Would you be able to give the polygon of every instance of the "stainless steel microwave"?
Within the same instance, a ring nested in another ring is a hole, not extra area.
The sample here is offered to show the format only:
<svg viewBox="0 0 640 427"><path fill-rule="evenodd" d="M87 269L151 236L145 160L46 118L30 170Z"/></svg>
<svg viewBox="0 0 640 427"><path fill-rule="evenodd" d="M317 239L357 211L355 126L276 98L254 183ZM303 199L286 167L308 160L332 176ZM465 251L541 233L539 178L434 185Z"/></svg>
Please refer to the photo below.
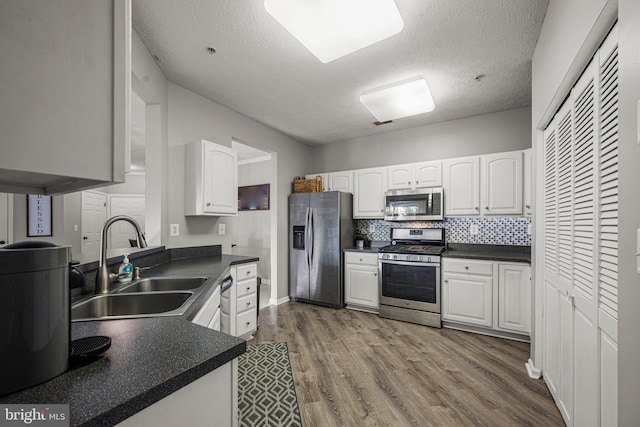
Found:
<svg viewBox="0 0 640 427"><path fill-rule="evenodd" d="M443 220L443 187L435 187L412 190L394 190L385 192L385 220L390 221L416 221Z"/></svg>

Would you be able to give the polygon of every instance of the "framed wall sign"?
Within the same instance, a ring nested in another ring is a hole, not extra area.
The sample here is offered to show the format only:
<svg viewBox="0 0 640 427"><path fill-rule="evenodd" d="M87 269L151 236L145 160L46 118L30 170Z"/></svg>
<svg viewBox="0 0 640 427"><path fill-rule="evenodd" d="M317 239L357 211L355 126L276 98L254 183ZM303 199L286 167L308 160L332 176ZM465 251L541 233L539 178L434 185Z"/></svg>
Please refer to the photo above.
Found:
<svg viewBox="0 0 640 427"><path fill-rule="evenodd" d="M41 237L52 236L52 197L44 195L27 195L27 222L28 226L27 235L29 237Z"/></svg>
<svg viewBox="0 0 640 427"><path fill-rule="evenodd" d="M238 188L238 211L257 210L270 210L270 184L260 184L262 185L243 186Z"/></svg>

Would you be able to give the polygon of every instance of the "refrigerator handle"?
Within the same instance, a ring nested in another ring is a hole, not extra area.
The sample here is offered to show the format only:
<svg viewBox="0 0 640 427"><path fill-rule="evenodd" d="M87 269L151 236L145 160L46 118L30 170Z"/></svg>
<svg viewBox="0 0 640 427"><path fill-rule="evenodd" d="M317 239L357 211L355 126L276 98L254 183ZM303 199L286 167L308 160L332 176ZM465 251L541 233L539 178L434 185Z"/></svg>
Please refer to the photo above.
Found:
<svg viewBox="0 0 640 427"><path fill-rule="evenodd" d="M310 208L307 208L306 212L305 227L305 255L307 264L307 268L309 268L310 264L309 254L310 244L310 238L309 240L310 232Z"/></svg>
<svg viewBox="0 0 640 427"><path fill-rule="evenodd" d="M309 233L310 237L309 254L309 266L313 265L314 245L314 221L313 208L310 208L309 223Z"/></svg>

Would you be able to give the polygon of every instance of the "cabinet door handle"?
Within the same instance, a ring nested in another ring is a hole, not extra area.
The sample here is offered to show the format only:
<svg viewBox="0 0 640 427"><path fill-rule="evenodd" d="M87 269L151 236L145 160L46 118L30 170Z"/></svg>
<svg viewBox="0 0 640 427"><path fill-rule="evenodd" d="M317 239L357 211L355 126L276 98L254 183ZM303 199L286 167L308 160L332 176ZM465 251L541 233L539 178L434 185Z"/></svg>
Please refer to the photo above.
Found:
<svg viewBox="0 0 640 427"><path fill-rule="evenodd" d="M448 283L448 279L446 279L445 278L444 283Z"/></svg>
<svg viewBox="0 0 640 427"><path fill-rule="evenodd" d="M247 287L246 290L249 291L250 291L251 287Z"/></svg>
<svg viewBox="0 0 640 427"><path fill-rule="evenodd" d="M485 210L489 210L489 207L487 206L486 205Z"/></svg>
<svg viewBox="0 0 640 427"><path fill-rule="evenodd" d="M469 267L467 266L465 266L465 270L469 270Z"/></svg>
<svg viewBox="0 0 640 427"><path fill-rule="evenodd" d="M408 185L411 185L411 182L409 180Z"/></svg>
<svg viewBox="0 0 640 427"><path fill-rule="evenodd" d="M528 209L530 209L530 205L526 205L524 206Z"/></svg>
<svg viewBox="0 0 640 427"><path fill-rule="evenodd" d="M247 302L247 306L250 306L251 304L251 302Z"/></svg>
<svg viewBox="0 0 640 427"><path fill-rule="evenodd" d="M246 322L246 324L248 327L251 323L250 322Z"/></svg>
<svg viewBox="0 0 640 427"><path fill-rule="evenodd" d="M414 182L417 184L419 184L419 181L417 180Z"/></svg>
<svg viewBox="0 0 640 427"><path fill-rule="evenodd" d="M374 273L374 277L377 277L377 273Z"/></svg>
<svg viewBox="0 0 640 427"><path fill-rule="evenodd" d="M207 202L206 205L207 206L211 206L211 202Z"/></svg>
<svg viewBox="0 0 640 427"><path fill-rule="evenodd" d="M479 210L479 207L477 206L473 208L476 210Z"/></svg>
<svg viewBox="0 0 640 427"><path fill-rule="evenodd" d="M88 240L88 237L87 236L83 236L83 240Z"/></svg>
<svg viewBox="0 0 640 427"><path fill-rule="evenodd" d="M246 274L248 276L252 273L249 271L247 271Z"/></svg>

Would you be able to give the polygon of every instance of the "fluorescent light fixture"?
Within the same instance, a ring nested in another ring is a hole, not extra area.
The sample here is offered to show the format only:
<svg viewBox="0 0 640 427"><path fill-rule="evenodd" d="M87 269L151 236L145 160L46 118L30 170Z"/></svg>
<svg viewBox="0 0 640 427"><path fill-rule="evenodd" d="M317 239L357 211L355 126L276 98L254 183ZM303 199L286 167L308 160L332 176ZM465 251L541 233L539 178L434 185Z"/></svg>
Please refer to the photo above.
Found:
<svg viewBox="0 0 640 427"><path fill-rule="evenodd" d="M264 5L267 11L271 15L324 64L397 34L403 29L404 24L394 0L265 0Z"/></svg>
<svg viewBox="0 0 640 427"><path fill-rule="evenodd" d="M414 78L394 83L371 90L365 91L360 98L360 100L376 119L381 122L426 113L432 111L435 107L431 94L426 81L421 77Z"/></svg>

